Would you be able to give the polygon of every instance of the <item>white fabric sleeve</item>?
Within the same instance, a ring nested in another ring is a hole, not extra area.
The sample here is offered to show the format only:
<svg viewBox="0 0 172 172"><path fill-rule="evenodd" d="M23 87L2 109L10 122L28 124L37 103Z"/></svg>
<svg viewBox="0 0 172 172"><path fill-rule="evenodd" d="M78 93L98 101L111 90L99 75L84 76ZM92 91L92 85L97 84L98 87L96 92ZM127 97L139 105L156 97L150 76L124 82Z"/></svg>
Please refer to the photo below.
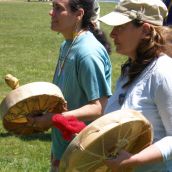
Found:
<svg viewBox="0 0 172 172"><path fill-rule="evenodd" d="M161 152L163 157L164 162L171 160L172 160L172 136L167 136L157 142L153 144L158 147L158 148Z"/></svg>
<svg viewBox="0 0 172 172"><path fill-rule="evenodd" d="M169 65L167 65L167 69L160 69L160 71L157 71L156 76L156 77L159 81L159 83L157 83L157 87L155 97L155 102L158 109L159 114L163 123L166 133L165 132L166 136L172 136L172 100L172 74L171 76L172 68L172 63L169 63Z"/></svg>

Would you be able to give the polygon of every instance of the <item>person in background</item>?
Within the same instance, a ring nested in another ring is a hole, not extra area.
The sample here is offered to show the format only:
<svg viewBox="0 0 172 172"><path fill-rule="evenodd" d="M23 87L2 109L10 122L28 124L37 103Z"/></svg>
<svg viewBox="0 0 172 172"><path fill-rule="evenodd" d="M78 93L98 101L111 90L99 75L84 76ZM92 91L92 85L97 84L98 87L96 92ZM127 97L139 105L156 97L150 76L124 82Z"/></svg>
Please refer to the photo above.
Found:
<svg viewBox="0 0 172 172"><path fill-rule="evenodd" d="M168 11L164 3L160 0L122 0L115 8L115 10L104 16L99 19L102 22L113 27L110 35L114 42L117 53L124 55L128 57L127 61L121 66L121 75L117 81L115 90L113 96L110 97L104 112L105 114L114 111L122 109L133 109L140 112L152 123L154 132L154 144L135 155L132 155L124 150L114 159L108 160L105 162L111 168L113 172L125 170L132 168L139 172L144 171L144 172L153 171L168 172L172 171L172 158L171 154L172 150L172 143L171 141L172 133L172 61L171 54L172 44L167 35L172 32L169 28L163 26L163 19L167 16ZM163 160L163 164L152 164L149 166L145 165L151 163Z"/></svg>
<svg viewBox="0 0 172 172"><path fill-rule="evenodd" d="M61 90L67 103L68 111L62 113L57 117L62 117L67 118L71 116L88 123L101 116L109 96L111 96L111 62L108 54L110 51L110 46L106 39L104 32L98 29L96 16L98 15L99 6L95 0L52 0L53 8L50 12L51 20L51 29L62 34L65 40L61 46L57 65L54 76L53 83L57 85ZM60 130L53 125L52 118L57 114L48 114L48 113L39 117L30 117L29 119L30 123L34 123L37 128L47 128L52 127L52 166L51 171L58 171L59 162L65 150L71 141L64 138L62 133L64 129Z"/></svg>
<svg viewBox="0 0 172 172"><path fill-rule="evenodd" d="M168 15L164 20L164 25L166 25L171 26L172 24L172 0L164 0L162 1L166 4L168 11Z"/></svg>

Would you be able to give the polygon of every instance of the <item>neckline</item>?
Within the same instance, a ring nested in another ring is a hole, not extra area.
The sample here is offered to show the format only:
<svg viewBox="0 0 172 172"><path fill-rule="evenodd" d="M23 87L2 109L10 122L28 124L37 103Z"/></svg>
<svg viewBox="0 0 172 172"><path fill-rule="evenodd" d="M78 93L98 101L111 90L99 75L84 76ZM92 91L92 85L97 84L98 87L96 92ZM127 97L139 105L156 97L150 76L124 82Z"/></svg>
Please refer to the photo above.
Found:
<svg viewBox="0 0 172 172"><path fill-rule="evenodd" d="M59 78L61 74L65 64L66 60L67 59L70 52L73 46L74 44L75 46L75 44L78 39L79 38L88 31L84 30L80 30L74 38L73 40L69 39L66 39L66 43L70 43L69 47L66 54L63 59L61 63L60 64L60 60L58 60L58 65L57 65L59 69L58 72L58 76Z"/></svg>
<svg viewBox="0 0 172 172"><path fill-rule="evenodd" d="M73 38L65 38L65 41L70 42L74 41L76 38L77 37L79 37L85 34L88 30L82 29L78 32L77 33L73 33Z"/></svg>

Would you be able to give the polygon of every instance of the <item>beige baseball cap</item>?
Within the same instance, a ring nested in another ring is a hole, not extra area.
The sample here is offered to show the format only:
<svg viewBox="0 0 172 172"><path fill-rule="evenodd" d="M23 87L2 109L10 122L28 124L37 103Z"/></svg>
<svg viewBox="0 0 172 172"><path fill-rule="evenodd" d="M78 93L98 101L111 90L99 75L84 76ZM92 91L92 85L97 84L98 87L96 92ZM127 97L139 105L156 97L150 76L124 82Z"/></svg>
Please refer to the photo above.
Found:
<svg viewBox="0 0 172 172"><path fill-rule="evenodd" d="M168 15L168 11L166 5L160 0L122 0L121 2L116 5L114 11L98 19L100 21L108 25L115 26L121 25L129 22L136 19L146 22L156 25L163 25L163 21L166 16Z"/></svg>

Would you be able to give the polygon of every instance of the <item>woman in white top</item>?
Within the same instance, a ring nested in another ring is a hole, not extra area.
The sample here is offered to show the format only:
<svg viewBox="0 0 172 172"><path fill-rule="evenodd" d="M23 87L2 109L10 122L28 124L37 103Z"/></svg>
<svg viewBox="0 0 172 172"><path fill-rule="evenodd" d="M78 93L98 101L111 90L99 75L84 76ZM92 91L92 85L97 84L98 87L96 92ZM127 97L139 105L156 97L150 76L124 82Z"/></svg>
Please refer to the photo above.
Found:
<svg viewBox="0 0 172 172"><path fill-rule="evenodd" d="M124 151L121 154L117 159L105 162L115 171L120 171L128 167L133 167L131 168L139 167L137 171L154 171L150 168L156 168L156 164L149 166L147 169L145 164L164 160L163 164L159 164L156 171L168 171L172 170L172 156L168 156L172 151L172 141L168 143L168 149L164 149L164 140L160 140L167 136L172 136L172 62L172 58L167 54L172 50L168 48L172 44L168 42L167 29L163 27L163 20L167 15L167 9L164 3L160 0L123 0L116 6L114 11L100 18L100 20L106 24L113 26L113 29L110 35L115 44L117 53L128 56L126 63L122 65L121 74L117 82L115 91L113 95L109 100L105 110L105 114L120 109L134 109L141 112L152 123L154 131L154 142L161 141L142 151L136 157L139 155L143 161L141 161ZM152 159L147 153L153 155ZM124 161L129 160L131 159L136 161ZM158 154L154 153L157 151Z"/></svg>

